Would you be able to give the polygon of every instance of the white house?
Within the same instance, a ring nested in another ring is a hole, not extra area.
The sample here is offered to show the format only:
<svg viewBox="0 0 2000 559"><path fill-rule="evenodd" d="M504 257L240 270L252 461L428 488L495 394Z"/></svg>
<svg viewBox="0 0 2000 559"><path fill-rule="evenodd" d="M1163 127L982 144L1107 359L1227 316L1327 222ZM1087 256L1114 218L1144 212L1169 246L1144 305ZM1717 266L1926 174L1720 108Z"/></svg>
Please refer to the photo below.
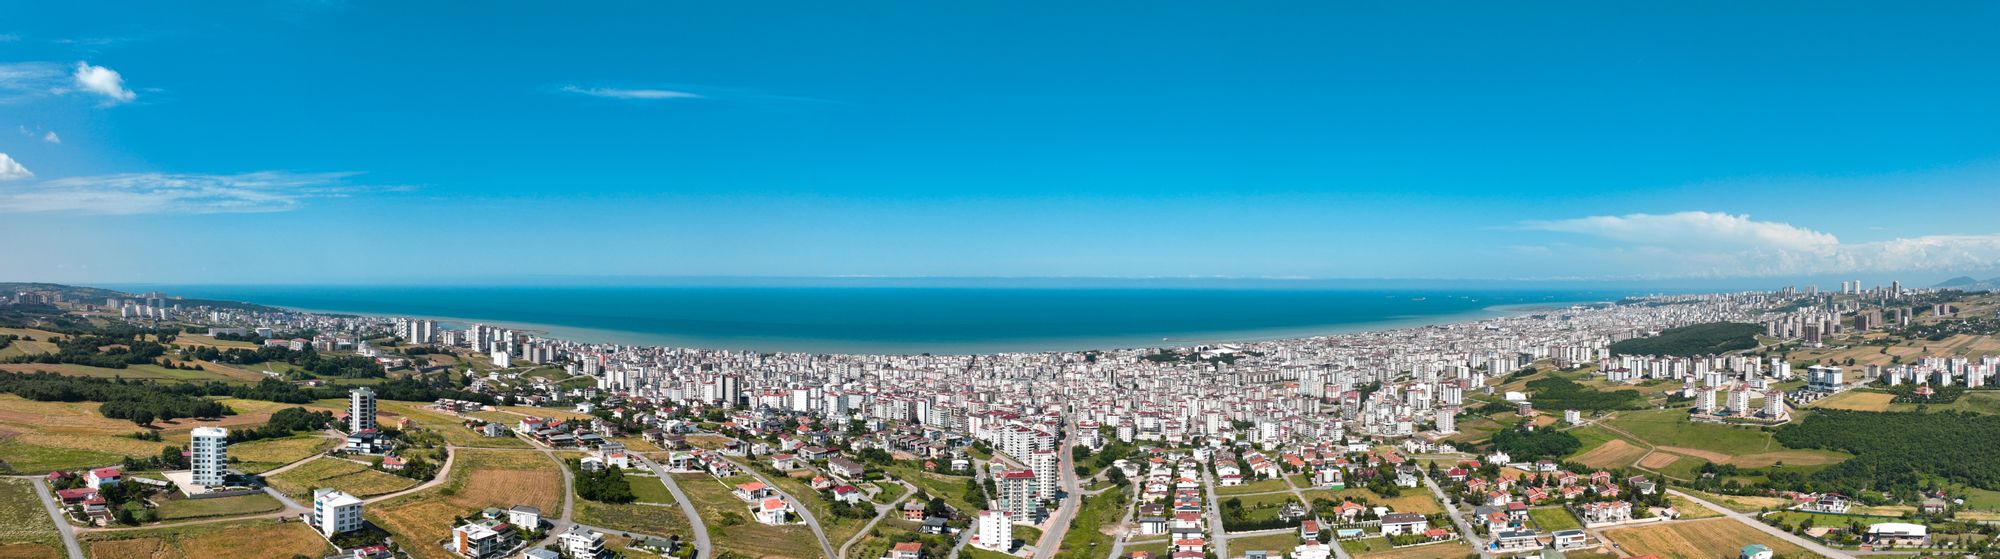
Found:
<svg viewBox="0 0 2000 559"><path fill-rule="evenodd" d="M313 493L313 509L308 518L308 523L317 529L324 537L331 538L338 534L362 529L363 501L347 493L329 488L318 488Z"/></svg>

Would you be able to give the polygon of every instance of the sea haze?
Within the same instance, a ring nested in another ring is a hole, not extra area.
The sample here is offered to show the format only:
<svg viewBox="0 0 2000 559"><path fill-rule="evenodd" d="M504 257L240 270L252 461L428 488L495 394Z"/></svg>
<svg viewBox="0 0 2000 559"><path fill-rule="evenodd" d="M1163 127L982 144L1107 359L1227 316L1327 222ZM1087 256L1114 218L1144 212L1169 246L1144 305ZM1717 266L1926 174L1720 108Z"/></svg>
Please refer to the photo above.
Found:
<svg viewBox="0 0 2000 559"><path fill-rule="evenodd" d="M1428 290L1086 287L1070 288L873 286L445 286L121 285L108 287L129 291L157 289L176 296L242 301L312 311L435 318L453 322L474 321L546 332L554 336L582 341L770 351L865 353L970 353L1104 349L1300 337L1349 331L1471 320L1522 311L1523 306L1615 300L1635 292L1584 290Z"/></svg>

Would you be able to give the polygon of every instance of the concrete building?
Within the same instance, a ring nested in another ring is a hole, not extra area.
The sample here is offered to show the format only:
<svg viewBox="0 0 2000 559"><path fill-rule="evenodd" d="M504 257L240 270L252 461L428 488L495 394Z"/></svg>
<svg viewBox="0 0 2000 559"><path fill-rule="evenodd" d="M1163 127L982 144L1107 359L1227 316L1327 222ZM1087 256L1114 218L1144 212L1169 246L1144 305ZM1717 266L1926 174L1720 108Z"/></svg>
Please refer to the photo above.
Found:
<svg viewBox="0 0 2000 559"><path fill-rule="evenodd" d="M371 388L361 387L350 391L349 426L349 434L378 428L376 411L377 405L375 394Z"/></svg>
<svg viewBox="0 0 2000 559"><path fill-rule="evenodd" d="M221 486L226 484L227 446L228 429L217 427L198 427L191 432L190 461L194 485L202 486Z"/></svg>
<svg viewBox="0 0 2000 559"><path fill-rule="evenodd" d="M1012 523L1007 512L998 510L982 510L977 520L975 535L971 545L984 549L1005 552L1010 550L1012 543Z"/></svg>
<svg viewBox="0 0 2000 559"><path fill-rule="evenodd" d="M313 508L307 522L329 539L338 534L362 529L363 505L362 500L344 492L329 488L319 488L314 491L313 500Z"/></svg>

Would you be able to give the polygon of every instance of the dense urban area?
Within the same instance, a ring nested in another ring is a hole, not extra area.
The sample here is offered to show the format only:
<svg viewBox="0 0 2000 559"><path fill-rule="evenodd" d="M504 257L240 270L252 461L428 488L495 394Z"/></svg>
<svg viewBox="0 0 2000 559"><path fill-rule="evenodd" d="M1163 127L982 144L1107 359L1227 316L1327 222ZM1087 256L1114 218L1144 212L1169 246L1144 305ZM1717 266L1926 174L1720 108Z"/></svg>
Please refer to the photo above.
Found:
<svg viewBox="0 0 2000 559"><path fill-rule="evenodd" d="M1403 559L1489 557L2000 557L2000 390L2000 296L1951 284L1922 288L1854 282L1768 291L1650 296L1597 304L1547 306L1480 321L1306 338L1166 348L980 355L857 355L778 353L586 343L498 325L300 312L252 304L47 284L0 284L0 546L3 558L490 558L991 559Z"/></svg>

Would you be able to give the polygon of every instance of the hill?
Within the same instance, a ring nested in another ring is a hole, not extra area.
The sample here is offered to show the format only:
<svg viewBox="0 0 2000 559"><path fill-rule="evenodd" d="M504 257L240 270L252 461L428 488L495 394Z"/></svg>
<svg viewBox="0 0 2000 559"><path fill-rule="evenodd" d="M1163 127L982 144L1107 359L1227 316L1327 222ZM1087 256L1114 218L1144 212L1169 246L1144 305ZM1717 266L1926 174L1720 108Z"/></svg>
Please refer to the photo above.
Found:
<svg viewBox="0 0 2000 559"><path fill-rule="evenodd" d="M1694 325L1665 330L1656 336L1626 340L1614 343L1609 348L1613 354L1624 355L1682 356L1707 355L1752 348L1758 345L1754 337L1764 332L1764 327L1753 324L1720 322Z"/></svg>
<svg viewBox="0 0 2000 559"><path fill-rule="evenodd" d="M2000 277L1980 280L1967 276L1960 276L1946 280L1935 285L1932 287L1944 289L1955 289L1965 291L1989 291L2000 290Z"/></svg>

